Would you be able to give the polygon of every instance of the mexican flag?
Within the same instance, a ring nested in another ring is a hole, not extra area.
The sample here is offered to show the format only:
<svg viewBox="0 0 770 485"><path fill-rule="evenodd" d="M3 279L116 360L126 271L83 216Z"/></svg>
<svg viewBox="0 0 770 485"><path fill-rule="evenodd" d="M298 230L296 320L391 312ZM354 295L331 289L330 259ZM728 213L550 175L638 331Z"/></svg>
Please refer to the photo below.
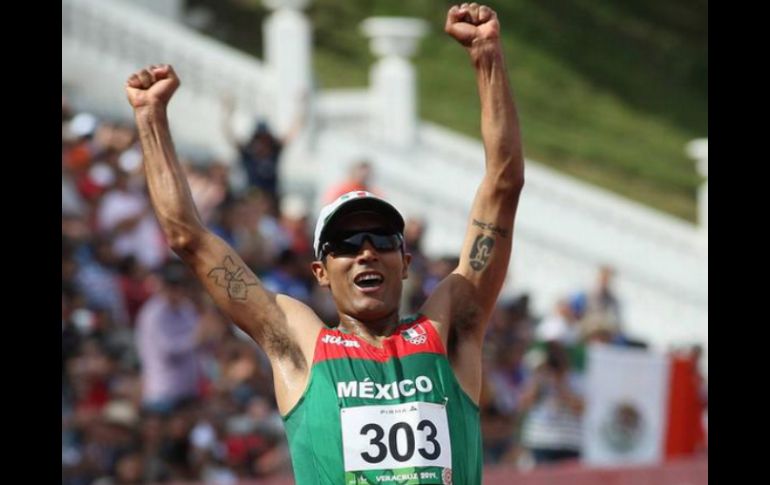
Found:
<svg viewBox="0 0 770 485"><path fill-rule="evenodd" d="M695 362L688 357L665 355L642 349L595 345L588 349L586 373L586 406L584 418L583 461L588 464L601 466L658 464L668 459L693 453L703 443L702 414L699 391L699 382Z"/></svg>

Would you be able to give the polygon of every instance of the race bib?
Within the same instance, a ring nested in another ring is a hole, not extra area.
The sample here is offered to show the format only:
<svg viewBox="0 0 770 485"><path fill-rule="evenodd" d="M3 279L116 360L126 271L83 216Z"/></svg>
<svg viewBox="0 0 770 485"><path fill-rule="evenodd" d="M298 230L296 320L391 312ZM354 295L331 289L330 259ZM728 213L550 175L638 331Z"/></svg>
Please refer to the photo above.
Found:
<svg viewBox="0 0 770 485"><path fill-rule="evenodd" d="M402 404L352 407L341 409L341 421L346 485L393 484L405 485L442 484L451 484L451 449L445 405L421 402L411 402Z"/></svg>

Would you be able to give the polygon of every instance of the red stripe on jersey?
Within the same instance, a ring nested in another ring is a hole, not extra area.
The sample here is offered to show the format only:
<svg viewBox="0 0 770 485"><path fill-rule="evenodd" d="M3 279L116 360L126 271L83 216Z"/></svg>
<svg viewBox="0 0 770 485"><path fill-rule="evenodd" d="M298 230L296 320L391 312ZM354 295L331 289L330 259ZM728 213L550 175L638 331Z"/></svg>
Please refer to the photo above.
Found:
<svg viewBox="0 0 770 485"><path fill-rule="evenodd" d="M384 362L391 358L399 358L418 353L432 353L446 355L440 336L429 319L422 315L414 321L399 325L391 335L382 341L382 348L375 347L357 336L334 329L323 328L317 339L314 357L314 363L332 359L363 359Z"/></svg>

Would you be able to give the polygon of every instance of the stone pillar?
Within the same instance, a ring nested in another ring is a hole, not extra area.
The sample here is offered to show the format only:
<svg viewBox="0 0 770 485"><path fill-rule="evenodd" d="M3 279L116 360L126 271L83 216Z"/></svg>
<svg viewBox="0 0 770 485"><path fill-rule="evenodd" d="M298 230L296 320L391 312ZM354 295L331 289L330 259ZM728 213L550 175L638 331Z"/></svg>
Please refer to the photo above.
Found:
<svg viewBox="0 0 770 485"><path fill-rule="evenodd" d="M407 148L417 141L418 116L417 109L416 76L414 68L409 59L415 53L419 39L427 32L427 23L419 19L392 17L372 17L362 22L362 30L370 39L370 48L379 59L370 69L370 112L371 126L374 135L389 143L402 148Z"/></svg>
<svg viewBox="0 0 770 485"><path fill-rule="evenodd" d="M303 98L308 95L312 84L312 59L311 55L312 41L311 24L302 11L310 2L309 0L263 0L263 4L274 12L264 21L264 59L273 76L273 110L270 121L272 129L279 134L285 134L301 113Z"/></svg>

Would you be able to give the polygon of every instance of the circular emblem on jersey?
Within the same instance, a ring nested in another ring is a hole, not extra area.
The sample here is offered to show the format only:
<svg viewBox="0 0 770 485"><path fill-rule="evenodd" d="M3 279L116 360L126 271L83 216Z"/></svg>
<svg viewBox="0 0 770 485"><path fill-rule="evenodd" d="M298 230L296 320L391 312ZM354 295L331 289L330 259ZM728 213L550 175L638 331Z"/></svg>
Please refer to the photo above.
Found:
<svg viewBox="0 0 770 485"><path fill-rule="evenodd" d="M401 334L404 339L408 342L412 344L417 345L424 344L427 340L427 333L425 329L419 324L415 326L406 330Z"/></svg>

